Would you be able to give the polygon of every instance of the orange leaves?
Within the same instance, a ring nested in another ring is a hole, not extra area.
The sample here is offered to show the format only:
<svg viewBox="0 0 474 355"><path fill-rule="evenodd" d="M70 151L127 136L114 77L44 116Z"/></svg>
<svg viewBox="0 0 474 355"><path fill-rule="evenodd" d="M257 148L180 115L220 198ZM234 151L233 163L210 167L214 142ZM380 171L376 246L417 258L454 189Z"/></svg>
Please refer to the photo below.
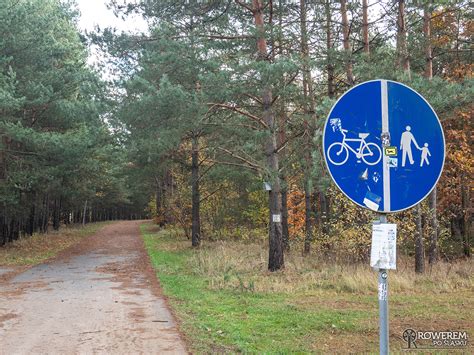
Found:
<svg viewBox="0 0 474 355"><path fill-rule="evenodd" d="M472 108L468 107L461 111L457 111L451 118L445 121L446 154L446 158L444 170L438 189L440 199L439 203L441 210L449 211L457 213L461 207L462 193L462 186L468 184L472 184L472 176L474 172L474 162L472 144L473 139L472 134Z"/></svg>
<svg viewBox="0 0 474 355"><path fill-rule="evenodd" d="M290 236L301 237L304 235L305 221L305 199L304 192L298 189L297 185L292 185L288 193L288 216L289 232Z"/></svg>
<svg viewBox="0 0 474 355"><path fill-rule="evenodd" d="M433 53L437 56L443 56L448 55L449 57L444 59L443 77L449 80L461 80L472 75L473 66L466 53L470 52L469 44L474 32L474 23L471 18L457 16L458 12L452 9L447 8L443 8L433 13L431 22L432 30L431 42L433 47Z"/></svg>

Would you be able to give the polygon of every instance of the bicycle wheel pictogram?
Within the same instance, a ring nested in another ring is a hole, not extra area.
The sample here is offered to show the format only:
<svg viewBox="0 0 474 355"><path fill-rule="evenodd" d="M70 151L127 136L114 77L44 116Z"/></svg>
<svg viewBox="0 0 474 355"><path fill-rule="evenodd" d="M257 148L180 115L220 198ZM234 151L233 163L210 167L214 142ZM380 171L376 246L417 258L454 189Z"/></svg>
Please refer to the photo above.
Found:
<svg viewBox="0 0 474 355"><path fill-rule="evenodd" d="M377 144L373 143L365 143L367 144L363 146L361 153L361 157L364 162L368 165L375 165L380 162L380 161L382 157L382 153L380 148Z"/></svg>
<svg viewBox="0 0 474 355"><path fill-rule="evenodd" d="M343 143L339 142L335 142L329 146L327 153L327 156L330 162L335 165L342 165L347 161L349 156L349 152L347 148Z"/></svg>

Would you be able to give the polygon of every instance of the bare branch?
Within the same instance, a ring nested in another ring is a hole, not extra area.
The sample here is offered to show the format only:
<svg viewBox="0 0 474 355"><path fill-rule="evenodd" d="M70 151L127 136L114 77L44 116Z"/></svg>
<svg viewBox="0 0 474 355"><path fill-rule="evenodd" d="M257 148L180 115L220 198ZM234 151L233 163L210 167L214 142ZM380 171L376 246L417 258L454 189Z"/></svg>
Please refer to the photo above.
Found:
<svg viewBox="0 0 474 355"><path fill-rule="evenodd" d="M256 38L253 36L246 35L232 36L224 35L210 34L204 35L198 35L197 37L213 39L230 40L242 40Z"/></svg>
<svg viewBox="0 0 474 355"><path fill-rule="evenodd" d="M262 169L258 167L248 166L248 165L231 162L219 161L212 160L212 162L217 163L215 164L220 164L233 166L242 167L258 172L260 172Z"/></svg>
<svg viewBox="0 0 474 355"><path fill-rule="evenodd" d="M212 164L208 166L206 170L203 170L205 171L201 173L198 179L198 181L201 181L204 176L217 164L214 161ZM206 160L209 161L209 159Z"/></svg>
<svg viewBox="0 0 474 355"><path fill-rule="evenodd" d="M216 103L208 103L209 106L211 106L210 110L211 110L215 107L219 107L234 111L243 115L260 124L265 128L269 129L269 127L261 118L243 110L235 106L230 105L226 104Z"/></svg>
<svg viewBox="0 0 474 355"><path fill-rule="evenodd" d="M241 6L245 8L249 11L253 13L254 11L253 9L242 1L240 0L235 0L236 3Z"/></svg>
<svg viewBox="0 0 474 355"><path fill-rule="evenodd" d="M215 194L220 191L225 187L223 186L221 186L219 187L210 193L206 196L201 199L200 200L199 202L201 203L209 198Z"/></svg>
<svg viewBox="0 0 474 355"><path fill-rule="evenodd" d="M241 161L250 166L255 168L260 169L259 165L254 163L243 157L227 149L220 147L218 147L218 149Z"/></svg>
<svg viewBox="0 0 474 355"><path fill-rule="evenodd" d="M298 132L290 137L289 137L277 148L276 153L278 153L282 151L286 146L286 145L294 139L301 136L305 134L306 131L304 130L299 132Z"/></svg>

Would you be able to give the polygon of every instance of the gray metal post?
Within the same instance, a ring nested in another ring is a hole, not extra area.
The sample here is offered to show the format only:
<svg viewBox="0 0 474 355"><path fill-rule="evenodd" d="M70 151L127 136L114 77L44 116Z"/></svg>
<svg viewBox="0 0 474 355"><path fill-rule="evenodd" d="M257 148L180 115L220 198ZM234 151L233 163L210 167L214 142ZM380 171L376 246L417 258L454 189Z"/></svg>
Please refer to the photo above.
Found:
<svg viewBox="0 0 474 355"><path fill-rule="evenodd" d="M389 352L389 332L388 309L388 273L386 269L379 269L378 274L378 288L379 310L379 335L380 347L379 347L381 355L387 355ZM387 219L386 215L381 214L379 220L380 223L387 223Z"/></svg>

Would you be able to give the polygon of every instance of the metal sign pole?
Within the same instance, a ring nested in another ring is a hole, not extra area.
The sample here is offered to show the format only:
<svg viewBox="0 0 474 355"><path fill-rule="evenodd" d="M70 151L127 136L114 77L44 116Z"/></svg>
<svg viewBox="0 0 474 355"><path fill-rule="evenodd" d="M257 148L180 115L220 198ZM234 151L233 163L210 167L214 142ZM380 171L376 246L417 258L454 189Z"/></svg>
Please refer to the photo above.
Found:
<svg viewBox="0 0 474 355"><path fill-rule="evenodd" d="M386 269L379 269L378 274L378 288L379 310L379 336L380 346L379 350L381 355L388 355L389 351L389 332L388 309L388 273ZM381 214L379 218L379 223L387 223L387 219L386 215Z"/></svg>
<svg viewBox="0 0 474 355"><path fill-rule="evenodd" d="M445 158L445 142L441 123L429 103L416 91L403 84L388 80L379 79L362 83L345 92L335 103L328 116L324 127L322 147L328 172L336 185L348 198L358 205L378 213L378 220L373 222L370 265L378 272L378 281L380 354L389 354L388 291L388 270L396 269L396 224L388 223L385 213L391 213L404 210L414 206L424 199L433 189L441 175ZM373 105L377 101L381 105ZM417 114L413 114L414 106Z"/></svg>

